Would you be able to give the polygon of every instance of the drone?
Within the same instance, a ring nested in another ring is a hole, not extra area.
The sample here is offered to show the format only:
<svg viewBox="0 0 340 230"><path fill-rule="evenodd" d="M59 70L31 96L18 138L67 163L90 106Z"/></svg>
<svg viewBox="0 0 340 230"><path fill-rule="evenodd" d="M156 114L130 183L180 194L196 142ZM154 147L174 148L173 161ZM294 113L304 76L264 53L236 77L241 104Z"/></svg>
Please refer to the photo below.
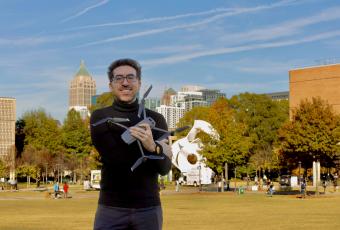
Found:
<svg viewBox="0 0 340 230"><path fill-rule="evenodd" d="M129 129L130 128L120 123L128 122L131 121L127 118L118 118L108 117L98 121L91 125L94 127L105 123L110 126L118 126L126 130L121 134L122 141L129 145L136 141L138 145L141 155L132 166L131 169L132 172L144 162L148 160L163 160L164 156L149 155L145 155L142 146L141 142L130 134ZM139 119L143 114L143 119L134 126L138 126L143 123L148 123L152 130L160 131L164 134L154 142L159 142L167 138L175 133L184 131L186 129L190 126L185 126L177 129L171 132L166 130L155 127L157 123L150 117L146 116L145 104L145 100L152 88L152 84L146 91L143 96L139 104L138 113Z"/></svg>

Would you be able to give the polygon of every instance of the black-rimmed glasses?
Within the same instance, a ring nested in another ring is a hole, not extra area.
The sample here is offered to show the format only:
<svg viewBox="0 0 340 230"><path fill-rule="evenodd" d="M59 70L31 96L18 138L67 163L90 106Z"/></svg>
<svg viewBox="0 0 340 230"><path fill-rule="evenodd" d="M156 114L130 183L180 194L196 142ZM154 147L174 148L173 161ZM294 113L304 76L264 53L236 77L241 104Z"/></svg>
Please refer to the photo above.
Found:
<svg viewBox="0 0 340 230"><path fill-rule="evenodd" d="M133 74L129 74L124 76L122 75L118 75L114 76L111 80L111 82L115 83L119 83L120 84L124 82L124 79L126 79L128 83L136 82L137 80L137 76Z"/></svg>

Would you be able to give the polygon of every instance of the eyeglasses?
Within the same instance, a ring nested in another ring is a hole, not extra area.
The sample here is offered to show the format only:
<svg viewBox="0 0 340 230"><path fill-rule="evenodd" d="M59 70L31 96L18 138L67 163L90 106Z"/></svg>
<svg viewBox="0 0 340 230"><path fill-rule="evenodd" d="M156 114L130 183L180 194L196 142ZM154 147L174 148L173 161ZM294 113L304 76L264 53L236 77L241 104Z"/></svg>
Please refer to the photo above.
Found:
<svg viewBox="0 0 340 230"><path fill-rule="evenodd" d="M124 82L124 79L126 79L128 83L136 82L137 80L137 76L133 74L129 74L125 76L121 75L118 75L114 76L111 80L111 82L118 83L120 84Z"/></svg>

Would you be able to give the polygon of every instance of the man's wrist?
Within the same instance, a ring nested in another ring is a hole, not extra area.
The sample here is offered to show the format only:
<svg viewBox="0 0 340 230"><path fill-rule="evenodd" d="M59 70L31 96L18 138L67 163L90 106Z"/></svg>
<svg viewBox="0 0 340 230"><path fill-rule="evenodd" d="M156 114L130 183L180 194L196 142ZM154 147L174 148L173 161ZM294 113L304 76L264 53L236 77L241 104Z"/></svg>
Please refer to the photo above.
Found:
<svg viewBox="0 0 340 230"><path fill-rule="evenodd" d="M155 154L159 155L163 153L163 148L161 144L157 142L155 142L155 146L154 151Z"/></svg>

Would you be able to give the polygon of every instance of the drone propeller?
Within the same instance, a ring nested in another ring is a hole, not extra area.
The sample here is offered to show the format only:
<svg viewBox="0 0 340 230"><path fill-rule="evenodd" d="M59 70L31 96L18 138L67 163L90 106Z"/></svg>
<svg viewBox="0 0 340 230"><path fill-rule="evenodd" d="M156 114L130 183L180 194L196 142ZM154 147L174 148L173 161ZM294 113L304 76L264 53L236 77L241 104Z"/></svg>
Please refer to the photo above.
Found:
<svg viewBox="0 0 340 230"><path fill-rule="evenodd" d="M139 166L148 159L153 160L163 160L164 158L164 156L148 155L144 155L146 156L143 156L137 159L137 160L133 165L131 168L132 173L138 166Z"/></svg>
<svg viewBox="0 0 340 230"><path fill-rule="evenodd" d="M150 85L150 86L144 94L139 104L138 115L138 117L140 117L143 111L144 118L146 117L145 110L145 99L148 95L150 92L152 88L152 85Z"/></svg>
<svg viewBox="0 0 340 230"><path fill-rule="evenodd" d="M149 155L145 156L145 158L153 160L160 160L164 159L164 156Z"/></svg>
<svg viewBox="0 0 340 230"><path fill-rule="evenodd" d="M138 166L142 164L145 159L145 157L143 156L139 158L138 158L136 162L135 162L131 168L132 173Z"/></svg>
<svg viewBox="0 0 340 230"><path fill-rule="evenodd" d="M136 161L131 168L132 173L139 165L140 165L148 159L153 160L160 160L164 159L164 156L147 155L145 155L143 149L139 140L137 140L138 146L140 150L142 156L136 160Z"/></svg>
<svg viewBox="0 0 340 230"><path fill-rule="evenodd" d="M109 117L102 119L98 121L91 125L94 127L100 125L109 121L109 122L114 123L122 122L126 122L131 121L127 118L116 118Z"/></svg>

